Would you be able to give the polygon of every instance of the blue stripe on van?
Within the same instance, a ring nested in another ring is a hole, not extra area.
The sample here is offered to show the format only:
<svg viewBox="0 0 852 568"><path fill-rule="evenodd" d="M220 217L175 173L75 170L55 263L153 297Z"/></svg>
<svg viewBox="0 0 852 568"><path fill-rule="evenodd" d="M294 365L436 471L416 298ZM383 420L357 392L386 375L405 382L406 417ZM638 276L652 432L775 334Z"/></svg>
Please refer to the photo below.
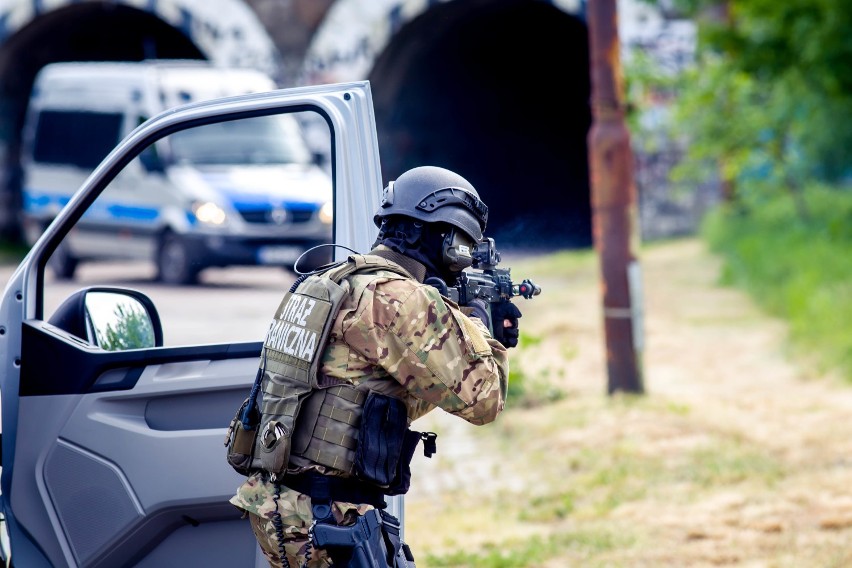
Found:
<svg viewBox="0 0 852 568"><path fill-rule="evenodd" d="M268 199L256 200L250 200L239 201L232 198L232 205L238 211L252 211L268 209L275 207L280 207L289 211L315 211L319 209L320 205L316 203L292 202L294 201L281 200L273 201Z"/></svg>
<svg viewBox="0 0 852 568"><path fill-rule="evenodd" d="M280 207L295 211L315 211L323 205L324 201L308 194L298 195L287 195L277 196L261 192L247 191L242 187L233 185L229 174L224 174L205 172L202 177L206 183L220 195L227 200L239 211L248 210L267 209L273 207Z"/></svg>
<svg viewBox="0 0 852 568"><path fill-rule="evenodd" d="M156 208L125 205L100 201L95 201L92 207L84 213L84 218L92 217L114 221L129 221L145 223L152 223L159 217L159 212ZM24 209L28 214L37 215L48 211L52 213L64 207L69 202L70 198L66 196L53 196L30 189L26 189L24 193Z"/></svg>
<svg viewBox="0 0 852 568"><path fill-rule="evenodd" d="M52 210L60 209L69 203L70 198L66 196L53 196L35 191L31 189L25 189L23 193L23 207L26 212L31 213L37 213L51 207L53 204Z"/></svg>
<svg viewBox="0 0 852 568"><path fill-rule="evenodd" d="M118 220L151 221L155 220L158 216L158 210L154 208L150 208L134 206L129 206L117 204L105 206L108 215Z"/></svg>

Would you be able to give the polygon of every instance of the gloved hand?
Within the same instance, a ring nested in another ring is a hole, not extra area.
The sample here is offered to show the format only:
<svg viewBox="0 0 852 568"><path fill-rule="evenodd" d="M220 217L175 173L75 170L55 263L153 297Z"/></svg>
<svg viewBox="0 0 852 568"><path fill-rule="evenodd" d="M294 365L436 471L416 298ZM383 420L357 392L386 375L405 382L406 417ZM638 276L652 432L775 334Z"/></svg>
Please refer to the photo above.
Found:
<svg viewBox="0 0 852 568"><path fill-rule="evenodd" d="M487 303L482 298L475 298L466 305L462 307L462 312L471 317L479 318L486 327L486 328L490 328L491 318Z"/></svg>
<svg viewBox="0 0 852 568"><path fill-rule="evenodd" d="M509 301L505 301L492 304L491 309L491 315L493 323L493 335L500 343L509 348L516 347L518 343L519 333L518 320L522 315L518 307Z"/></svg>

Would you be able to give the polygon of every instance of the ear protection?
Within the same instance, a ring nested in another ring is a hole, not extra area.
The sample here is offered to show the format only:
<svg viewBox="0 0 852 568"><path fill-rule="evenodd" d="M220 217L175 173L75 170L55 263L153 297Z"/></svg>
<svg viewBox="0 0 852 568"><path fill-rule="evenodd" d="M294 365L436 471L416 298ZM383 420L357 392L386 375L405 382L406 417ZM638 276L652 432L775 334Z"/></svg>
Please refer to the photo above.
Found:
<svg viewBox="0 0 852 568"><path fill-rule="evenodd" d="M464 269L472 265L472 255L475 244L462 232L453 228L445 235L442 245L442 260L444 265L452 272L460 272Z"/></svg>

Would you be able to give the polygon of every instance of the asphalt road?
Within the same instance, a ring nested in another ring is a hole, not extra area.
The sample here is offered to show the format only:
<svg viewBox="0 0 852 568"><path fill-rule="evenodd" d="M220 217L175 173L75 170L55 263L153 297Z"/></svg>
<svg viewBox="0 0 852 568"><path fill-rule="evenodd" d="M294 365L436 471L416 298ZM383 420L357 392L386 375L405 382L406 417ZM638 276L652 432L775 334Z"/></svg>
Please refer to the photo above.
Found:
<svg viewBox="0 0 852 568"><path fill-rule="evenodd" d="M154 267L144 263L94 263L81 265L74 281L56 281L49 273L45 285L45 314L51 314L59 304L73 292L85 286L108 285L136 289L148 295L156 306L163 324L165 346L225 342L262 341L274 312L284 293L296 276L280 267L233 267L225 269L209 269L202 273L199 284L192 286L167 286L154 281ZM14 270L15 266L3 265L0 269L0 278L6 285Z"/></svg>

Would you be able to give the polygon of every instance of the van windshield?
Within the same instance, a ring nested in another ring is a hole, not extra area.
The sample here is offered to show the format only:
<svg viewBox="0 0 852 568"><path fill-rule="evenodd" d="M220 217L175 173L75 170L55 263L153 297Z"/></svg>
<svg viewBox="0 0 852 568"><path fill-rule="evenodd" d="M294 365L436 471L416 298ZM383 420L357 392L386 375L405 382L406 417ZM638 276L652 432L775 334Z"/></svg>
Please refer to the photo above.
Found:
<svg viewBox="0 0 852 568"><path fill-rule="evenodd" d="M275 116L256 117L206 125L175 133L168 137L170 159L176 164L199 165L270 164L307 164L311 162L312 155L307 146L298 123L294 117L287 115L273 115Z"/></svg>

